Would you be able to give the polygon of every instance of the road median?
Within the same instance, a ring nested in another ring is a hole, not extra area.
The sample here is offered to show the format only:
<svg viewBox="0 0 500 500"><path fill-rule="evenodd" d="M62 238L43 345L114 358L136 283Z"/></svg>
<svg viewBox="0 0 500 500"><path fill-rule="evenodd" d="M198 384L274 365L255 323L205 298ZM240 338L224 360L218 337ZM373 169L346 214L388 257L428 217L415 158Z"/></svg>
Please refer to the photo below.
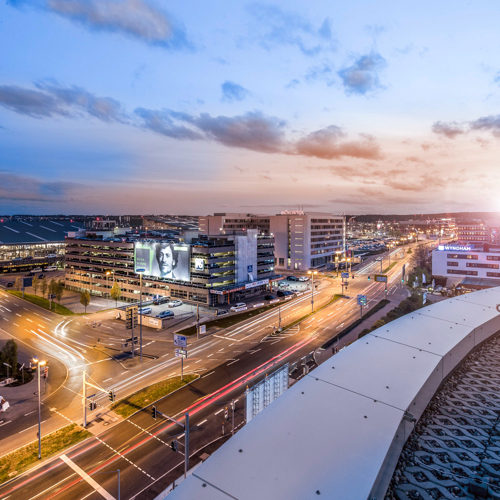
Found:
<svg viewBox="0 0 500 500"><path fill-rule="evenodd" d="M25 293L23 298L22 292L13 290L5 290L10 294L22 299L44 309L48 310L57 314L65 316L76 315L81 313L75 313L66 307L61 305L54 301L52 301L52 309L50 309L50 300L34 295Z"/></svg>
<svg viewBox="0 0 500 500"><path fill-rule="evenodd" d="M182 381L180 376L173 377L153 384L137 391L123 399L116 402L110 407L111 410L125 419L162 398L188 385L198 379L200 375L184 375L184 380Z"/></svg>
<svg viewBox="0 0 500 500"><path fill-rule="evenodd" d="M0 457L0 484L14 478L34 465L40 463L38 456L38 440ZM41 450L43 459L49 458L60 453L64 450L93 435L83 428L75 424L71 424L56 431L42 438L41 443Z"/></svg>

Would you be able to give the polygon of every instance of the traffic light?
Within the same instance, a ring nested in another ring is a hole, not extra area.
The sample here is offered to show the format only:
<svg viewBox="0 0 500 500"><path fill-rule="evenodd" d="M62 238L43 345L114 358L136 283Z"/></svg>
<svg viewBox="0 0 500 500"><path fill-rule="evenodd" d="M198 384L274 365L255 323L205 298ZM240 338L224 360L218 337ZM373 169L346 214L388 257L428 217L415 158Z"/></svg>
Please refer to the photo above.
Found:
<svg viewBox="0 0 500 500"><path fill-rule="evenodd" d="M385 287L384 291L387 292L387 287Z"/></svg>
<svg viewBox="0 0 500 500"><path fill-rule="evenodd" d="M401 281L403 284L405 280L404 281L404 277L403 278L402 276Z"/></svg>
<svg viewBox="0 0 500 500"><path fill-rule="evenodd" d="M109 399L112 403L113 402L115 401L115 397L114 390L110 390L112 391L109 391Z"/></svg>
<svg viewBox="0 0 500 500"><path fill-rule="evenodd" d="M97 405L95 401L90 401L89 405L89 409L90 411L94 411L96 409Z"/></svg>
<svg viewBox="0 0 500 500"><path fill-rule="evenodd" d="M368 281L372 280L371 279L369 275L368 276Z"/></svg>
<svg viewBox="0 0 500 500"><path fill-rule="evenodd" d="M225 420L227 421L229 417L228 413L228 409L226 406L224 413Z"/></svg>
<svg viewBox="0 0 500 500"><path fill-rule="evenodd" d="M176 440L175 439L171 442L170 446L172 450L172 451L177 452L178 446L178 444Z"/></svg>
<svg viewBox="0 0 500 500"><path fill-rule="evenodd" d="M127 307L126 310L126 329L132 329L132 327L136 327L138 323L138 318L137 309L136 305L131 307Z"/></svg>
<svg viewBox="0 0 500 500"><path fill-rule="evenodd" d="M156 406L153 406L152 409L152 416L155 420L157 417L157 410Z"/></svg>

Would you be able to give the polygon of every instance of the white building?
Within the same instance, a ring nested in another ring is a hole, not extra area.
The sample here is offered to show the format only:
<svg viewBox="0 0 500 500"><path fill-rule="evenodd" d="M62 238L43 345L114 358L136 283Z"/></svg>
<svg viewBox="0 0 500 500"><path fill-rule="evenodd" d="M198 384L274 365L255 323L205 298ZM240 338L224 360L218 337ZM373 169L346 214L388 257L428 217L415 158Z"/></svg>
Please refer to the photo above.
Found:
<svg viewBox="0 0 500 500"><path fill-rule="evenodd" d="M432 274L435 276L441 276L449 278L462 278L466 277L489 278L500 278L500 248L497 247L493 248L485 245L484 249L476 248L471 245L449 244L447 245L439 245L437 249L432 252Z"/></svg>
<svg viewBox="0 0 500 500"><path fill-rule="evenodd" d="M284 211L280 214L274 215L263 215L228 213L219 213L212 216L199 217L199 226L200 232L211 236L249 229L258 229L264 234L273 234L275 241L275 268L281 270L285 269L289 270L306 271L311 268L321 267L328 263L335 262L335 257L343 258L345 248L346 226L344 216L318 212Z"/></svg>

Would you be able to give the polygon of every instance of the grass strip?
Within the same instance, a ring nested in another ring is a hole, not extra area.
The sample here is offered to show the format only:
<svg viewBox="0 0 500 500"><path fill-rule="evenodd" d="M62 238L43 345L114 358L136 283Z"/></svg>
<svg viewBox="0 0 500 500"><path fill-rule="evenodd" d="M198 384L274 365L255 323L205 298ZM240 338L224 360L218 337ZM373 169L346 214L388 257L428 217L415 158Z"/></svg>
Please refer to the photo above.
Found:
<svg viewBox="0 0 500 500"><path fill-rule="evenodd" d="M0 458L0 484L20 474L31 466L40 462L38 458L38 441L29 444ZM59 453L62 451L93 435L83 428L74 424L72 424L41 438L41 452L44 459Z"/></svg>
<svg viewBox="0 0 500 500"><path fill-rule="evenodd" d="M184 375L184 381L182 381L180 376L173 377L156 383L144 388L121 400L114 403L111 407L113 411L124 418L127 418L136 412L144 408L165 396L171 393L197 379L200 375Z"/></svg>
<svg viewBox="0 0 500 500"><path fill-rule="evenodd" d="M322 349L326 349L332 345L338 340L346 335L360 324L385 306L391 302L387 299L383 299L377 303L377 304L355 321L345 328L338 334L326 342L322 345Z"/></svg>
<svg viewBox="0 0 500 500"><path fill-rule="evenodd" d="M396 266L397 262L392 262L394 263L391 263L389 267L386 268L383 272L383 274L385 274L395 266Z"/></svg>
<svg viewBox="0 0 500 500"><path fill-rule="evenodd" d="M50 302L48 299L34 295L25 293L24 296L24 300L31 303L43 308L64 316L75 315L76 313L52 300L52 309L49 308ZM5 290L9 293L13 295L22 299L22 292L18 291L10 290Z"/></svg>

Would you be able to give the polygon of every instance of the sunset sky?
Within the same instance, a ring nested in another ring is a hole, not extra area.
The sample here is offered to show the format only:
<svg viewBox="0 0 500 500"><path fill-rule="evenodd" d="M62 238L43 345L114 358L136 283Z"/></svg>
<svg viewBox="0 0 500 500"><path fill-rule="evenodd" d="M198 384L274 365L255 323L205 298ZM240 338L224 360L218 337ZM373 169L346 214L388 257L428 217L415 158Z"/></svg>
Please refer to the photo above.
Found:
<svg viewBox="0 0 500 500"><path fill-rule="evenodd" d="M210 1L168 2L137 0L9 0L0 6L0 213L112 213L155 213L204 214L223 211L275 213L282 209L358 213L428 213L440 211L500 211L500 1L330 1L257 3Z"/></svg>

